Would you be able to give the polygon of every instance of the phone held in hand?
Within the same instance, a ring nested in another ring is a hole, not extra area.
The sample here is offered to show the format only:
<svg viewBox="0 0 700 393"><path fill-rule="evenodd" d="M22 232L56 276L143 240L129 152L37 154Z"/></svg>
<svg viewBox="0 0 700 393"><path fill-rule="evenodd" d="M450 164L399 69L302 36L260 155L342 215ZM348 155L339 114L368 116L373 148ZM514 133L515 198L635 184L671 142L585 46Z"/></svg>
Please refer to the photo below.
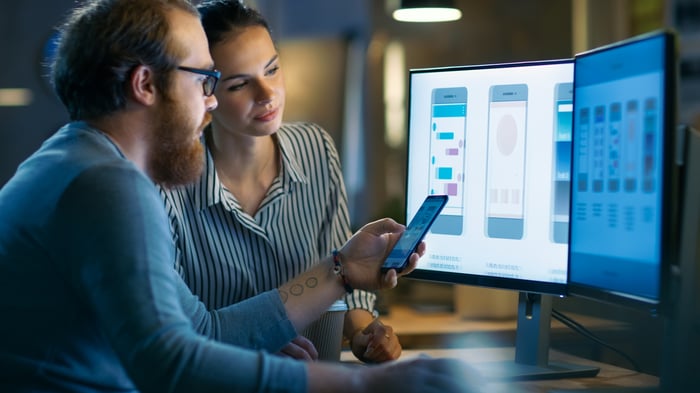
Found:
<svg viewBox="0 0 700 393"><path fill-rule="evenodd" d="M406 267L410 256L425 236L432 225L446 204L448 199L448 195L429 195L424 201L385 261L381 269L383 273L391 269L401 272Z"/></svg>

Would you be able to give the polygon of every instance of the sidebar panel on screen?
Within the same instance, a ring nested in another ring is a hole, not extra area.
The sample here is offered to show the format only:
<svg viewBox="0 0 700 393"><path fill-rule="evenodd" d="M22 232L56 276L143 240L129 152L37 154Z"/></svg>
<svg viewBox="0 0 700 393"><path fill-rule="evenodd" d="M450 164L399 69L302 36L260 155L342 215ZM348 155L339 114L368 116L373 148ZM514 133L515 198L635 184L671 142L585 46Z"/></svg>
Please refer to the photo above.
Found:
<svg viewBox="0 0 700 393"><path fill-rule="evenodd" d="M554 110L555 118L554 124L553 171L551 225L551 241L566 244L568 239L570 186L571 142L573 98L573 83L560 83L555 86L555 106Z"/></svg>
<svg viewBox="0 0 700 393"><path fill-rule="evenodd" d="M439 234L462 235L464 216L465 156L467 100L467 87L448 87L432 89L431 118L429 194L443 194L449 196L449 200L442 213L433 224L431 231Z"/></svg>

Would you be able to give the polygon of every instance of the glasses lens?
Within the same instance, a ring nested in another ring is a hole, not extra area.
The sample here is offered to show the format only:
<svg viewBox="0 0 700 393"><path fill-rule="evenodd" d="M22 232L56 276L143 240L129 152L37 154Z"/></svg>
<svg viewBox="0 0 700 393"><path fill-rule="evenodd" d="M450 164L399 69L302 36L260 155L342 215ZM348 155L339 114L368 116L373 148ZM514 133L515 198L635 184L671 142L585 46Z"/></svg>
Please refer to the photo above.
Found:
<svg viewBox="0 0 700 393"><path fill-rule="evenodd" d="M204 81L203 84L204 94L207 96L211 96L213 93L215 89L218 79L212 76L207 76Z"/></svg>

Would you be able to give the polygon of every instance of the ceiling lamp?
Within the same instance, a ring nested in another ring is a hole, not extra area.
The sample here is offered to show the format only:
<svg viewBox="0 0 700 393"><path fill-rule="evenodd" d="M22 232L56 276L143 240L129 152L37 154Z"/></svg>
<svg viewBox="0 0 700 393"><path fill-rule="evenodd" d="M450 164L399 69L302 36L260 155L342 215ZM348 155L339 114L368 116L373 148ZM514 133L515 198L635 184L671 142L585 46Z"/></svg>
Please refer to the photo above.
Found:
<svg viewBox="0 0 700 393"><path fill-rule="evenodd" d="M405 22L441 22L458 20L462 17L462 12L454 6L454 1L450 0L400 0L400 6L391 14L395 20Z"/></svg>

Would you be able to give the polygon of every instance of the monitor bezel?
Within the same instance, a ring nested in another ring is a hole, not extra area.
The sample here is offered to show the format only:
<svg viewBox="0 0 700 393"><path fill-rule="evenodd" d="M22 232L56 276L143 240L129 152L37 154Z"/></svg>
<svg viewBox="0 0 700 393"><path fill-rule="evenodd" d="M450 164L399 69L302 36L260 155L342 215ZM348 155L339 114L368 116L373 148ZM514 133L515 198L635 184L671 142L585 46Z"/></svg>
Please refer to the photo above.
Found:
<svg viewBox="0 0 700 393"><path fill-rule="evenodd" d="M661 200L661 234L659 273L659 298L655 299L634 295L595 286L587 285L572 281L571 256L572 252L571 247L568 248L567 289L567 296L584 298L655 315L662 314L669 304L671 285L672 269L677 263L677 239L679 235L678 218L678 207L680 203L680 194L678 170L675 160L676 148L677 96L678 92L677 37L674 31L663 29L640 35L574 55L574 94L573 101L574 109L572 127L572 140L575 140L576 108L576 60L586 58L650 40L662 38L664 42L664 88L663 92L664 108L662 123L664 129L663 136L663 151L662 170L663 182ZM573 219L569 223L570 243ZM574 192L572 180L570 187L571 199ZM574 208L570 202L570 218ZM572 142L572 156L574 147Z"/></svg>
<svg viewBox="0 0 700 393"><path fill-rule="evenodd" d="M567 283L562 283L519 279L468 273L457 273L417 268L405 278L443 283L477 286L483 287L549 295L562 296L567 294ZM440 67L418 68L409 70L409 80L408 91L411 92L414 75L423 73L446 72L453 72L502 68L507 69L525 67L548 66L562 64L573 64L574 58L555 59L500 63L493 63L474 65L464 65ZM407 115L408 133L406 140L410 140L411 129L410 125L411 113L411 103L409 95ZM410 155L410 143L407 143L406 167L408 167ZM409 191L408 180L405 185L405 196Z"/></svg>

